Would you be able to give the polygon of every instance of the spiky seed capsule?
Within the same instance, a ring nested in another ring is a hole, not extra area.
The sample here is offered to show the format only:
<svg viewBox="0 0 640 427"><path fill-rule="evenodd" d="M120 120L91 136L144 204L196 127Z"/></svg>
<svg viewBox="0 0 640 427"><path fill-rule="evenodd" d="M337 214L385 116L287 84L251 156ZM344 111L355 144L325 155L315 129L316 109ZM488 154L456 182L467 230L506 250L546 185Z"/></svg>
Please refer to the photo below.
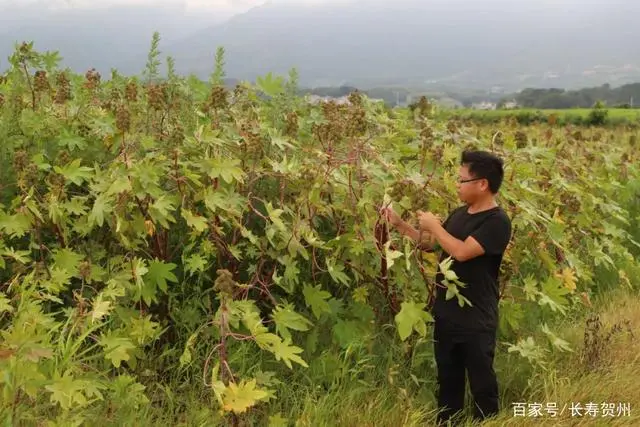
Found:
<svg viewBox="0 0 640 427"><path fill-rule="evenodd" d="M131 117L130 113L127 108L123 105L118 105L116 112L116 125L118 129L122 132L128 132L130 128L131 124Z"/></svg>
<svg viewBox="0 0 640 427"><path fill-rule="evenodd" d="M28 155L26 151L24 150L18 150L20 151L16 151L14 155L13 166L16 173L20 173L24 170L28 163Z"/></svg>
<svg viewBox="0 0 640 427"><path fill-rule="evenodd" d="M293 137L297 134L298 130L298 116L296 112L295 111L293 112L289 112L286 117L286 123L285 127L284 134L290 137Z"/></svg>
<svg viewBox="0 0 640 427"><path fill-rule="evenodd" d="M232 273L225 269L220 269L216 271L218 275L214 283L214 289L220 293L228 295L232 295L234 290L235 284Z"/></svg>
<svg viewBox="0 0 640 427"><path fill-rule="evenodd" d="M181 145L184 140L184 130L180 124L177 124L172 131L169 139L169 143L173 146L177 146Z"/></svg>
<svg viewBox="0 0 640 427"><path fill-rule="evenodd" d="M35 72L34 83L35 90L38 92L43 92L49 89L49 83L47 77L46 71L42 70L39 70Z"/></svg>
<svg viewBox="0 0 640 427"><path fill-rule="evenodd" d="M164 83L160 84L150 83L146 88L147 99L150 106L155 110L162 110L167 105L168 101L168 86Z"/></svg>
<svg viewBox="0 0 640 427"><path fill-rule="evenodd" d="M92 91L98 88L100 84L101 78L101 77L100 73L95 70L95 68L93 68L86 72L85 77L86 80L85 85L86 88Z"/></svg>
<svg viewBox="0 0 640 427"><path fill-rule="evenodd" d="M71 98L71 94L70 83L68 78L64 72L60 72L56 77L56 83L57 89L55 98L55 102L59 104L63 104L64 103Z"/></svg>
<svg viewBox="0 0 640 427"><path fill-rule="evenodd" d="M209 104L210 108L217 110L224 109L228 107L228 91L224 86L216 85L211 90L209 100Z"/></svg>
<svg viewBox="0 0 640 427"><path fill-rule="evenodd" d="M129 102L136 102L138 97L138 88L135 82L131 81L127 83L125 91L125 99Z"/></svg>
<svg viewBox="0 0 640 427"><path fill-rule="evenodd" d="M516 146L521 149L526 147L528 142L528 138L525 132L518 130L515 134Z"/></svg>

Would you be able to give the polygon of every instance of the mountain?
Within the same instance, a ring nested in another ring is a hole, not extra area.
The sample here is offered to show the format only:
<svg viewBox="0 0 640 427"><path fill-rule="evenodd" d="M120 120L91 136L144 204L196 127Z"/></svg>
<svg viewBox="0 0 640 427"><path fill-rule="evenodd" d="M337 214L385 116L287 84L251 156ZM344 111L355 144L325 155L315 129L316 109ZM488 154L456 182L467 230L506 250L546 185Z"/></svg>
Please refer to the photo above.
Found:
<svg viewBox="0 0 640 427"><path fill-rule="evenodd" d="M184 5L179 3L168 3L158 7L150 7L146 5L119 5L88 8L56 8L46 7L47 2L41 1L18 7L0 7L0 71L8 65L7 58L13 53L15 44L24 41L34 41L34 48L39 51L58 51L63 59L63 64L79 72L83 72L93 67L107 77L112 67L128 74L141 72L145 64L154 31L158 30L161 35L161 45L182 39L197 30L219 22L228 17L219 17L212 15L196 15L188 13Z"/></svg>
<svg viewBox="0 0 640 427"><path fill-rule="evenodd" d="M80 72L93 67L106 74L112 66L125 73L138 73L144 66L153 30L161 31L160 51L176 59L177 70L183 74L194 73L205 79L213 70L215 50L219 45L225 48L227 77L252 80L269 72L285 75L293 66L298 69L302 85L314 87L349 85L366 88L388 86L431 88L480 88L502 93L532 86L572 88L605 84L619 85L640 80L640 48L635 42L640 34L634 18L640 15L640 3L636 0L541 0L531 1L493 0L328 0L312 2L270 2L225 20L218 17L186 14L178 2L173 6L166 0L162 7L136 6L117 6L99 9L60 10L44 12L39 7L22 13L21 26L9 25L0 8L0 70L17 40L35 40L36 50L59 50L66 64Z"/></svg>
<svg viewBox="0 0 640 427"><path fill-rule="evenodd" d="M633 20L640 15L640 2L633 0L609 0L596 4L573 0L544 0L521 2L502 0L397 0L393 2L372 0L334 4L297 5L269 3L198 33L169 47L182 71L205 75L210 69L215 48L224 45L227 55L227 75L250 80L269 71L282 74L295 65L303 82L310 85L334 85L437 84L477 86L526 86L532 84L568 86L609 82L615 84L640 78L640 50L634 41L640 34L640 29Z"/></svg>

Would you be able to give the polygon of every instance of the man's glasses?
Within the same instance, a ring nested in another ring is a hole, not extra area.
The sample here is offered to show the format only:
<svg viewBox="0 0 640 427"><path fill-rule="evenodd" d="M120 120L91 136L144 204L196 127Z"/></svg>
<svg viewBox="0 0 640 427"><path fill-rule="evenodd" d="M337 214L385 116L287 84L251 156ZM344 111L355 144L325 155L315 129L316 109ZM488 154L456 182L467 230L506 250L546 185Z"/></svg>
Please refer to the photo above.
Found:
<svg viewBox="0 0 640 427"><path fill-rule="evenodd" d="M458 178L457 182L461 184L465 183L470 182L476 181L484 179L485 178L478 178L464 179Z"/></svg>

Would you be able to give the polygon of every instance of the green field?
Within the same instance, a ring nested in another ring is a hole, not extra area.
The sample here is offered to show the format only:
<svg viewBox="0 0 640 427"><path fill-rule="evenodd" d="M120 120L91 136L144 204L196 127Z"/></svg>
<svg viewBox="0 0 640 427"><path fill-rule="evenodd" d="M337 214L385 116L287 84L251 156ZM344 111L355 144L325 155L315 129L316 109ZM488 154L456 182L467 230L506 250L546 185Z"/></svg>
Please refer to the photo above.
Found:
<svg viewBox="0 0 640 427"><path fill-rule="evenodd" d="M553 115L556 119L556 124L561 126L569 124L580 125L585 125L589 123L588 119L593 110L584 108L568 109L526 109L501 110L448 109L440 111L438 116L444 119L451 118L472 120L481 123L498 123L504 120L512 119L521 124L547 123ZM640 109L609 108L604 110L606 117L602 125L640 125Z"/></svg>
<svg viewBox="0 0 640 427"><path fill-rule="evenodd" d="M176 75L173 62L160 64L156 37L144 72L139 76L76 74L59 68L56 58L22 44L11 58L11 68L0 79L0 412L5 426L412 426L433 425L436 410L431 303L438 254L424 254L385 223L378 210L387 201L410 223L419 209L444 216L457 204L456 179L461 151L469 147L492 150L505 159L505 180L498 200L513 221L514 236L505 254L501 278L500 324L496 362L503 412L485 425L540 425L541 418L514 416L512 403L540 404L546 425L639 425L640 315L640 179L638 130L631 126L574 129L541 123L524 126L512 121L489 125L472 121L465 126L434 114L430 105L420 102L414 110L391 110L354 92L348 104L310 105L297 96L297 73L282 77L270 74L230 90L222 86L224 53L219 49L209 83ZM450 297L463 303L461 285L454 275L445 274ZM553 419L547 411L554 402L563 414ZM568 410L572 403L584 408L580 417ZM602 417L606 405L613 405L613 418ZM595 416L583 413L587 405L599 408Z"/></svg>

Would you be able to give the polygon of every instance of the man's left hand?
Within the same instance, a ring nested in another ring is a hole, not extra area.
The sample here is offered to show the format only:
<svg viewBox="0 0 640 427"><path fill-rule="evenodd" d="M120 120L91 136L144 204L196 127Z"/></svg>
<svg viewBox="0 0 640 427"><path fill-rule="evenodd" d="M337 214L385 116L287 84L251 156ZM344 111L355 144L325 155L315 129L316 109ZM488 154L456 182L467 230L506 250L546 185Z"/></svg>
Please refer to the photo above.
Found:
<svg viewBox="0 0 640 427"><path fill-rule="evenodd" d="M417 211L418 216L420 228L424 230L432 233L435 229L441 225L441 222L439 217L430 212Z"/></svg>

